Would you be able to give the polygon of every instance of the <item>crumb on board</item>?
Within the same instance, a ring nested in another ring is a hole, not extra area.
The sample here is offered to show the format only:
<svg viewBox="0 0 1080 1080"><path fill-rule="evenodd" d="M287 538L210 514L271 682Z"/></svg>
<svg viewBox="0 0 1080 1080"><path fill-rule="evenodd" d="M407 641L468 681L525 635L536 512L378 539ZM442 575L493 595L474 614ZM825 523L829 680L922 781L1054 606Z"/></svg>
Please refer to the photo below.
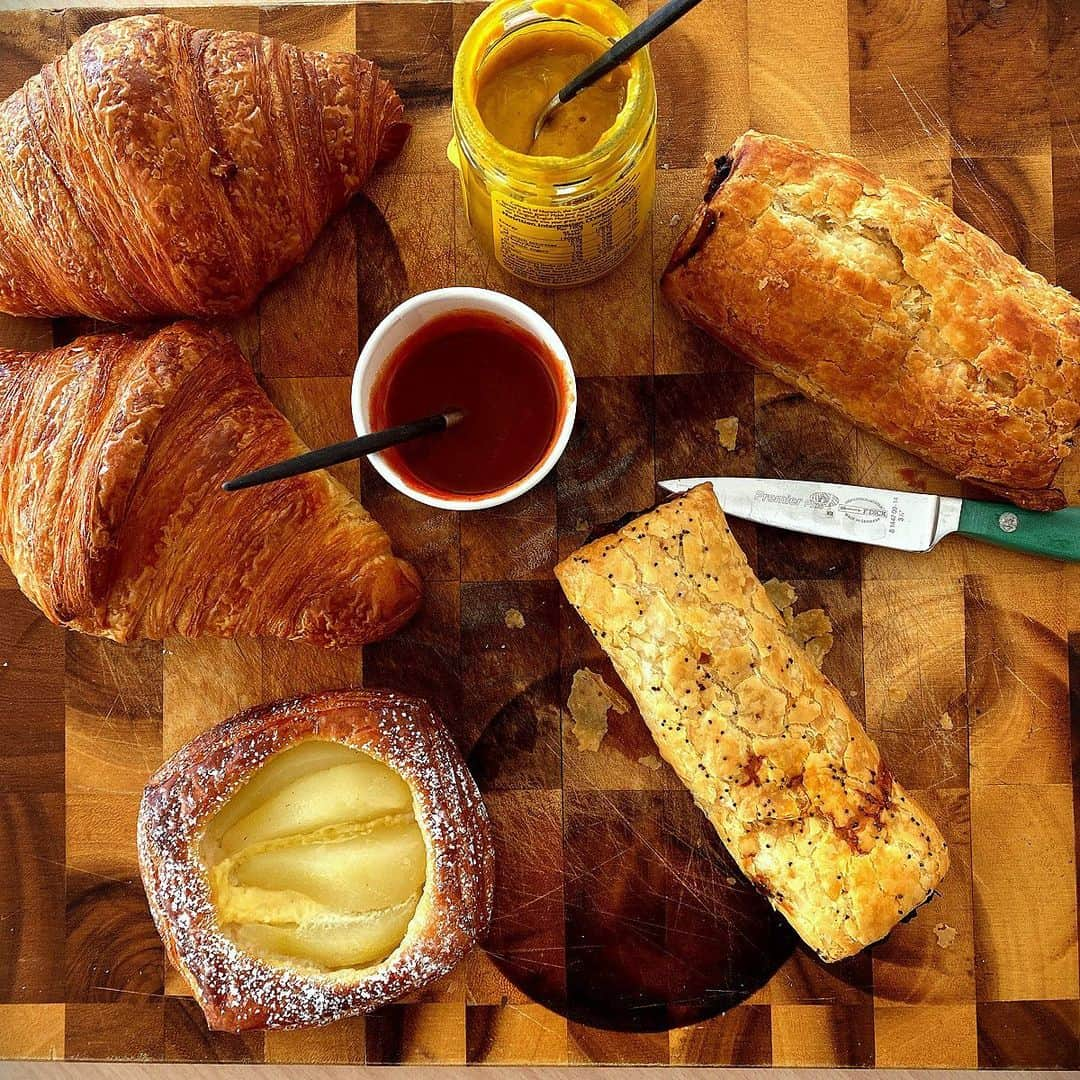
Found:
<svg viewBox="0 0 1080 1080"><path fill-rule="evenodd" d="M629 711L629 703L605 682L602 677L588 668L581 668L574 673L571 690L567 703L572 722L572 731L581 749L594 751L598 750L608 729L607 715L610 708L620 715Z"/></svg>
<svg viewBox="0 0 1080 1080"><path fill-rule="evenodd" d="M643 755L637 759L639 764L653 772L659 771L662 766L661 760L655 755Z"/></svg>
<svg viewBox="0 0 1080 1080"><path fill-rule="evenodd" d="M739 419L734 416L714 420L714 429L717 435L720 446L727 451L734 451L736 447L739 427Z"/></svg>
<svg viewBox="0 0 1080 1080"><path fill-rule="evenodd" d="M525 625L525 620L521 611L515 608L510 608L506 611L504 619L506 627L512 629L522 629Z"/></svg>
<svg viewBox="0 0 1080 1080"><path fill-rule="evenodd" d="M814 608L795 614L793 609L798 596L791 584L773 577L764 583L765 591L780 613L789 633L819 667L834 644L833 626L826 612L820 608Z"/></svg>
<svg viewBox="0 0 1080 1080"><path fill-rule="evenodd" d="M795 590L789 583L773 577L764 583L764 588L771 601L782 614L785 610L793 605L797 597Z"/></svg>
<svg viewBox="0 0 1080 1080"><path fill-rule="evenodd" d="M804 643L818 637L831 633L833 628L831 622L822 608L814 608L799 613L792 619L792 630L797 639Z"/></svg>
<svg viewBox="0 0 1080 1080"><path fill-rule="evenodd" d="M814 662L819 668L824 658L832 648L834 641L831 621L822 608L815 608L801 612L793 617L789 629L796 641L803 647Z"/></svg>
<svg viewBox="0 0 1080 1080"><path fill-rule="evenodd" d="M834 643L834 636L830 633L814 637L803 643L803 647L814 663L820 668L826 655L831 651Z"/></svg>
<svg viewBox="0 0 1080 1080"><path fill-rule="evenodd" d="M934 932L939 946L944 949L952 945L956 939L958 932L954 927L944 923L939 923L934 928Z"/></svg>
<svg viewBox="0 0 1080 1080"><path fill-rule="evenodd" d="M901 686L891 685L888 690L889 697L899 703L907 702L909 695L907 689Z"/></svg>
<svg viewBox="0 0 1080 1080"><path fill-rule="evenodd" d="M671 228L675 228L679 226L681 222L681 215L677 213L674 213L671 218L669 224Z"/></svg>
<svg viewBox="0 0 1080 1080"><path fill-rule="evenodd" d="M942 713L939 719L940 727L944 730L954 730L954 722L950 714L947 711Z"/></svg>

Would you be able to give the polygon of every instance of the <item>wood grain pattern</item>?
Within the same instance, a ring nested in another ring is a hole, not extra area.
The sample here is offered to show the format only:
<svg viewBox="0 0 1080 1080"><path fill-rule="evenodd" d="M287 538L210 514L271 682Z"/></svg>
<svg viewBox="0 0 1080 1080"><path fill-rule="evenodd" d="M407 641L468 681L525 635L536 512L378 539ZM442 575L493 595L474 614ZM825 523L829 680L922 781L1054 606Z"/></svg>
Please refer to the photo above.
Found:
<svg viewBox="0 0 1080 1080"><path fill-rule="evenodd" d="M49 1004L31 1005L5 1004L0 1006L0 1058L25 1060L38 1059L57 1059L64 1057L64 1033L66 1006L62 1004Z"/></svg>
<svg viewBox="0 0 1080 1080"><path fill-rule="evenodd" d="M322 1028L307 1030L267 1032L265 1039L265 1058L268 1063L325 1064L341 1063L364 1064L366 1053L366 1035L365 1018L359 1017L340 1021Z"/></svg>
<svg viewBox="0 0 1080 1080"><path fill-rule="evenodd" d="M875 1009L874 1021L875 1037L875 1064L882 1068L896 1068L901 1061L908 1067L944 1069L955 1069L968 1067L977 1060L977 1037L976 1008L973 1002L966 1004Z"/></svg>
<svg viewBox="0 0 1080 1080"><path fill-rule="evenodd" d="M464 516L424 508L393 491L366 465L336 469L425 574L425 609L400 633L363 651L330 653L272 641L172 641L127 648L63 633L41 619L0 565L0 1057L287 1063L546 1064L1080 1068L1077 872L1080 822L1080 573L954 538L922 558L733 524L759 575L792 581L802 607L824 606L837 634L824 666L879 743L892 768L943 827L954 861L939 897L872 951L827 968L808 955L747 887L672 774L648 760L655 750L635 710L615 715L598 752L580 749L565 705L574 672L586 665L618 685L607 659L561 598L550 568L595 529L654 502L658 477L719 472L823 478L961 495L963 486L845 424L682 324L660 299L654 284L701 188L704 162L750 124L856 155L935 194L1041 272L1080 291L1080 12L1071 0L709 0L653 46L659 105L657 198L650 235L621 269L596 286L554 294L516 282L491 263L471 232L446 152L453 54L480 0L189 8L177 13L196 25L265 31L310 48L351 48L380 60L401 92L415 131L399 162L327 227L308 260L267 292L254 313L228 323L273 399L311 443L350 435L349 378L362 341L393 306L420 290L457 283L501 289L536 307L565 337L580 377L579 425L558 470L522 501ZM423 694L442 712L486 795L499 851L497 906L490 940L441 982L377 1014L306 1032L211 1035L180 977L166 967L136 872L132 823L146 774L193 735L249 703L359 681ZM0 11L0 93L6 94L112 10ZM0 346L47 347L88 327L0 317ZM732 415L740 421L735 451L720 448L713 424ZM1080 501L1080 455L1064 475L1071 501ZM661 0L632 0L638 18Z"/></svg>

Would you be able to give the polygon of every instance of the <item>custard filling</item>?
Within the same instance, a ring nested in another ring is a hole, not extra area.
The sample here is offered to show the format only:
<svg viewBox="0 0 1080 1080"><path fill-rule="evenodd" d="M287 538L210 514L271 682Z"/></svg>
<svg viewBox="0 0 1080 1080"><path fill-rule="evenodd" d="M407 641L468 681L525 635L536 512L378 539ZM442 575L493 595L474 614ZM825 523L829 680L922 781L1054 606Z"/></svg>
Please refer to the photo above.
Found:
<svg viewBox="0 0 1080 1080"><path fill-rule="evenodd" d="M401 944L422 895L427 873L427 855L408 784L389 767L351 746L312 738L271 757L217 812L205 832L200 846L219 926L242 950L275 965L330 974L373 966L386 958Z"/></svg>

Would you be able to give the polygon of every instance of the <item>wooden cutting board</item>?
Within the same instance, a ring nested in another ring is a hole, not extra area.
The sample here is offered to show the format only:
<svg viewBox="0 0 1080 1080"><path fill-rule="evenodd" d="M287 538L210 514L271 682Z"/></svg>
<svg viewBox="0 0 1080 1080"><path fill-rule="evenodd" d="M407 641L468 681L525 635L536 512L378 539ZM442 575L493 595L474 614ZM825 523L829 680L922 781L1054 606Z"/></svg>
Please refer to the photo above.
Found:
<svg viewBox="0 0 1080 1080"><path fill-rule="evenodd" d="M338 469L427 578L425 611L399 635L364 652L328 653L277 642L164 642L125 648L53 628L0 573L0 1056L173 1060L545 1063L586 1062L890 1066L1080 1066L1074 772L1069 733L1080 712L1080 576L1077 571L953 539L921 557L738 526L759 575L791 581L801 608L824 606L837 634L824 666L877 739L895 772L947 832L954 864L938 898L878 947L832 968L814 961L748 889L666 766L658 769L640 717L613 713L599 752L579 750L565 707L573 673L585 664L615 681L594 642L562 602L550 568L597 526L655 501L655 478L717 472L810 477L956 493L958 486L760 375L673 318L654 283L699 191L704 161L750 125L855 154L940 196L1037 270L1080 292L1080 14L1072 0L707 0L653 48L660 99L660 176L651 238L603 283L558 294L523 288L487 262L470 233L446 153L453 51L480 4L387 2L354 6L186 9L177 13L194 24L262 31L314 48L356 49L383 64L404 96L415 133L400 161L327 230L306 264L266 294L255 313L231 325L272 397L313 445L349 436L348 381L361 341L392 306L419 290L461 283L520 295L549 318L567 342L581 381L576 435L555 476L511 507L460 516L428 510L395 494L368 469ZM212 1036L176 974L166 969L137 873L133 823L146 775L192 735L249 703L360 681L422 693L440 708L483 787L499 838L499 893L492 939L440 985L376 1014L308 1032ZM6 95L108 11L0 13L0 90ZM84 325L0 319L0 345L42 347L71 338ZM720 449L713 422L739 417L737 450ZM1080 465L1066 479L1076 502Z"/></svg>

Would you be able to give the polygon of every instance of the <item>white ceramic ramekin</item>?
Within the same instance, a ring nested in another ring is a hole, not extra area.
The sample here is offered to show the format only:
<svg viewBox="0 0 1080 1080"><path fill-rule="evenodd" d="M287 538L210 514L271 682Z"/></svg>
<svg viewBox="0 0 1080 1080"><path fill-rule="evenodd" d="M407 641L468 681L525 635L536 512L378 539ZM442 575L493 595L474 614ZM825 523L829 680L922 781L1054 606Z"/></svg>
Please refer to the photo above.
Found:
<svg viewBox="0 0 1080 1080"><path fill-rule="evenodd" d="M481 311L493 314L525 330L541 343L559 367L563 383L564 411L558 433L548 452L528 474L511 486L490 494L478 496L441 496L414 485L388 462L383 454L371 455L370 460L381 476L396 489L416 500L431 506L454 510L483 509L507 503L531 489L549 473L568 444L576 416L577 396L575 375L565 346L546 320L528 306L509 296L489 290L465 287L451 287L418 294L397 307L377 326L362 350L354 373L352 387L352 410L354 425L359 436L372 431L369 408L371 393L379 372L400 345L431 320L453 311Z"/></svg>

